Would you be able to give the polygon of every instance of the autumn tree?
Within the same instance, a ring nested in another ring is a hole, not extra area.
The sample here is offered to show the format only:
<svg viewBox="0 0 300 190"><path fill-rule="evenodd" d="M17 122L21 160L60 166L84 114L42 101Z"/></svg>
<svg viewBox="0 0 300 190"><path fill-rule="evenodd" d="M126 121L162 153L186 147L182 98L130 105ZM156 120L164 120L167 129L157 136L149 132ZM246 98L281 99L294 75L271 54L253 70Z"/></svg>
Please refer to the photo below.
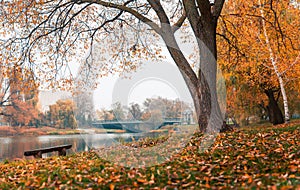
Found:
<svg viewBox="0 0 300 190"><path fill-rule="evenodd" d="M69 100L59 100L55 103L57 104L51 105L49 107L49 111L45 114L47 114L49 124L54 127L66 129L67 128L76 129L77 127L77 123L76 121L74 112L76 108L75 109L75 105L73 101L68 99Z"/></svg>
<svg viewBox="0 0 300 190"><path fill-rule="evenodd" d="M78 125L83 126L90 126L94 118L94 113L93 115L94 109L93 98L93 94L89 92L82 92L78 94L73 98L77 109L76 110L76 118L78 122Z"/></svg>
<svg viewBox="0 0 300 190"><path fill-rule="evenodd" d="M35 79L31 70L17 66L13 66L9 73L9 77L6 81L6 88L9 89L6 93L6 102L5 107L3 110L5 113L5 120L9 122L13 126L22 126L35 125L38 118L38 114L39 114L37 106L38 100L38 84Z"/></svg>
<svg viewBox="0 0 300 190"><path fill-rule="evenodd" d="M105 120L103 121L113 120L114 118L113 111L111 110L107 110L103 108L100 110L96 110L96 116L98 120Z"/></svg>
<svg viewBox="0 0 300 190"><path fill-rule="evenodd" d="M288 97L286 87L290 87L297 84L299 80L299 44L298 29L294 26L299 26L299 18L295 15L299 15L299 9L288 1L264 1L258 0L256 1L231 1L226 4L223 14L221 17L218 32L221 37L219 42L221 46L226 47L219 51L220 62L223 68L226 68L232 72L227 76L235 78L235 89L242 89L236 86L241 86L248 85L252 92L257 91L251 96L247 98L253 99L257 106L264 108L268 114L270 121L274 124L279 124L289 120ZM281 111L280 100L283 104L285 120ZM239 91L244 94L249 94L249 91ZM265 98L259 94L265 94Z"/></svg>
<svg viewBox="0 0 300 190"><path fill-rule="evenodd" d="M287 92L290 104L289 105L290 110L291 118L294 117L299 118L300 112L300 93L299 88L300 84L300 80L299 78L297 82L294 82L297 84L288 85L287 88Z"/></svg>
<svg viewBox="0 0 300 190"><path fill-rule="evenodd" d="M9 85L8 81L6 77L3 76L5 75L0 75L0 115L5 115L5 109L4 109L7 104L9 100L8 94L9 92Z"/></svg>
<svg viewBox="0 0 300 190"><path fill-rule="evenodd" d="M129 119L138 120L140 120L142 116L142 114L143 114L139 104L135 103L132 103L129 108L128 110L130 115L129 114Z"/></svg>
<svg viewBox="0 0 300 190"><path fill-rule="evenodd" d="M114 120L121 120L119 121L125 120L125 110L120 102L115 102L117 103L112 104L112 111L114 118Z"/></svg>
<svg viewBox="0 0 300 190"><path fill-rule="evenodd" d="M144 114L143 118L144 120L147 119L147 120L156 115L160 117L160 121L161 120L165 117L166 113L166 107L163 102L163 100L160 96L159 98L148 98L143 102L144 110ZM158 118L155 119L159 120ZM148 118L146 117L147 115L148 117Z"/></svg>
<svg viewBox="0 0 300 190"><path fill-rule="evenodd" d="M178 0L172 1L144 0L140 1L130 0L113 1L95 0L43 1L1 1L1 15L0 20L5 30L1 30L2 35L6 36L1 43L3 55L0 62L19 62L32 65L38 65L45 70L53 72L45 72L42 76L52 83L50 79L57 78L57 73L60 68L66 68L64 64L75 56L80 57L85 54L84 48L91 48L89 57L95 60L93 56L93 45L110 39L109 43L100 46L105 53L112 54L101 67L101 72L98 76L106 75L111 72L134 70L140 63L140 57L153 58L162 47L154 41L149 45L150 36L155 36L163 41L167 49L182 75L188 87L194 102L199 127L202 132L209 131L217 131L223 123L220 109L217 98L216 89L217 58L216 35L217 22L225 0L216 0L212 2L208 0ZM176 31L191 30L200 58L195 71L188 60L188 56L184 54L175 35ZM13 50L13 56L9 56ZM102 56L97 59L102 60Z"/></svg>
<svg viewBox="0 0 300 190"><path fill-rule="evenodd" d="M143 104L144 108L144 114L143 118L146 119L148 114L149 117L151 117L152 112L160 112L162 118L181 118L184 111L189 108L188 104L178 99L174 100L172 100L165 98L160 97L156 98L148 98L145 100Z"/></svg>
<svg viewBox="0 0 300 190"><path fill-rule="evenodd" d="M244 126L249 125L251 121L255 118L259 118L260 122L266 120L268 115L266 106L264 102L267 102L267 98L261 91L257 86L250 85L249 83L245 81L244 77L240 74L234 73L235 69L231 71L225 71L225 75L227 88L227 108L226 117L236 120L240 124Z"/></svg>

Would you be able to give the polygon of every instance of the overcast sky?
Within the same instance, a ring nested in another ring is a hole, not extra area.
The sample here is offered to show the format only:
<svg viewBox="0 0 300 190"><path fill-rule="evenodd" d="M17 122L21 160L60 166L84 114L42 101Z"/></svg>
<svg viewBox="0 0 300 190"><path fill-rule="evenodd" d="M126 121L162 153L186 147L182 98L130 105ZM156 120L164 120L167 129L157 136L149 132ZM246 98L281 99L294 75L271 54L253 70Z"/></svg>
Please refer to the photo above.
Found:
<svg viewBox="0 0 300 190"><path fill-rule="evenodd" d="M94 92L94 101L95 109L107 108L107 109L111 107L112 103L120 102L124 105L128 105L131 103L137 103L142 105L146 98L150 98L161 97L171 99L173 100L178 99L191 103L192 100L185 83L180 73L175 65L170 63L165 62L163 63L158 63L154 64L150 63L146 63L140 71L136 73L130 74L131 78L129 79L124 78L116 76L101 78L99 86Z"/></svg>

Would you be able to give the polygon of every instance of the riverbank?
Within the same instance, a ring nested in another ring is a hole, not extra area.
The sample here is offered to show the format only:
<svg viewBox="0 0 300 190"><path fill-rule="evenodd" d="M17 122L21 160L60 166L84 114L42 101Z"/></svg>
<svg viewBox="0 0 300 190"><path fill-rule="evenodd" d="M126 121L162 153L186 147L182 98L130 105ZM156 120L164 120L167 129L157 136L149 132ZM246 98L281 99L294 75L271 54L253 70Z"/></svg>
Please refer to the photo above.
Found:
<svg viewBox="0 0 300 190"><path fill-rule="evenodd" d="M101 129L97 128L75 129L59 129L47 126L38 128L32 127L16 127L4 126L0 126L0 137L22 136L31 136L52 135L65 135L86 134L93 134L114 133L126 133L126 130L114 129ZM148 132L150 133L159 133L171 131L174 126L166 126L161 129L157 130L152 130Z"/></svg>
<svg viewBox="0 0 300 190"><path fill-rule="evenodd" d="M300 125L294 123L287 125L282 125L274 127L257 127L253 129L239 129L233 132L219 134L210 148L202 152L199 148L203 138L202 134L196 133L187 145L179 152L175 154L167 161L163 163L145 168L127 168L102 159L95 151L83 152L70 155L63 157L53 157L42 159L31 160L9 161L0 164L0 189L12 189L23 188L33 189L37 188L82 189L173 189L177 188L200 189L300 189ZM144 141L140 147L150 146L154 146L160 141L150 141Z"/></svg>
<svg viewBox="0 0 300 190"><path fill-rule="evenodd" d="M46 127L48 126L38 128L30 127L16 127L4 126L0 126L0 137L19 136L33 136L50 135L55 134L55 135L59 134L63 135L72 134L80 134L80 131L75 129L58 129L51 127Z"/></svg>
<svg viewBox="0 0 300 190"><path fill-rule="evenodd" d="M82 129L59 129L51 127L46 127L48 126L38 128L30 127L16 127L4 126L0 126L0 137L22 136L32 136L51 135L67 135L84 134L93 133L97 134L108 133L124 133L127 131L123 130L113 130L107 129L109 130L101 129L90 129L86 130Z"/></svg>

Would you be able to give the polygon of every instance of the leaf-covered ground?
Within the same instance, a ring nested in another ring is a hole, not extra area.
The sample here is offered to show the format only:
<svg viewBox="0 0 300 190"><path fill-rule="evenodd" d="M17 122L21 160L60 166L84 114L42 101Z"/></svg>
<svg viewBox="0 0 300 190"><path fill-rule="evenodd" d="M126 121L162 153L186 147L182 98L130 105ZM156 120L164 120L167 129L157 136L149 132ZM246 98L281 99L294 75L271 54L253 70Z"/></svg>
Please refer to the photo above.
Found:
<svg viewBox="0 0 300 190"><path fill-rule="evenodd" d="M28 160L24 160L0 163L0 189L10 189L14 188L29 189L43 188L50 189L64 189L126 189L188 189L223 188L230 189L234 188L253 189L300 189L300 124L295 124L288 126L270 127L266 128L242 129L229 133L223 133L219 134L214 144L205 152L198 151L199 143L202 138L202 134L196 134L187 146L178 154L173 156L171 161L156 166L145 168L125 168L103 160L93 151L74 154L66 157L53 157L45 159Z"/></svg>

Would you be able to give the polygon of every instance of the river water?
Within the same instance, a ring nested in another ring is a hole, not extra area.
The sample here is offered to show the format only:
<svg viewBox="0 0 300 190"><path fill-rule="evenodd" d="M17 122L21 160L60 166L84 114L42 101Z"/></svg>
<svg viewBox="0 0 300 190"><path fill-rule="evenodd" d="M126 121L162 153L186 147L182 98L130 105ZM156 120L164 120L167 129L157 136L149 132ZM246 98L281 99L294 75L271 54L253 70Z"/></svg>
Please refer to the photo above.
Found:
<svg viewBox="0 0 300 190"><path fill-rule="evenodd" d="M17 158L21 158L32 159L33 157L24 157L24 151L42 148L67 144L72 144L72 148L69 150L67 150L67 155L75 152L86 151L90 150L92 148L97 148L102 147L109 146L113 143L117 143L121 141L130 141L133 137L135 138L139 136L138 134L132 134L128 133L120 134L108 134L90 134L68 135L58 135L32 136L22 136L4 137L0 137L0 161L7 160L11 160ZM43 157L48 157L53 155L57 155L57 151L53 153L43 154Z"/></svg>

